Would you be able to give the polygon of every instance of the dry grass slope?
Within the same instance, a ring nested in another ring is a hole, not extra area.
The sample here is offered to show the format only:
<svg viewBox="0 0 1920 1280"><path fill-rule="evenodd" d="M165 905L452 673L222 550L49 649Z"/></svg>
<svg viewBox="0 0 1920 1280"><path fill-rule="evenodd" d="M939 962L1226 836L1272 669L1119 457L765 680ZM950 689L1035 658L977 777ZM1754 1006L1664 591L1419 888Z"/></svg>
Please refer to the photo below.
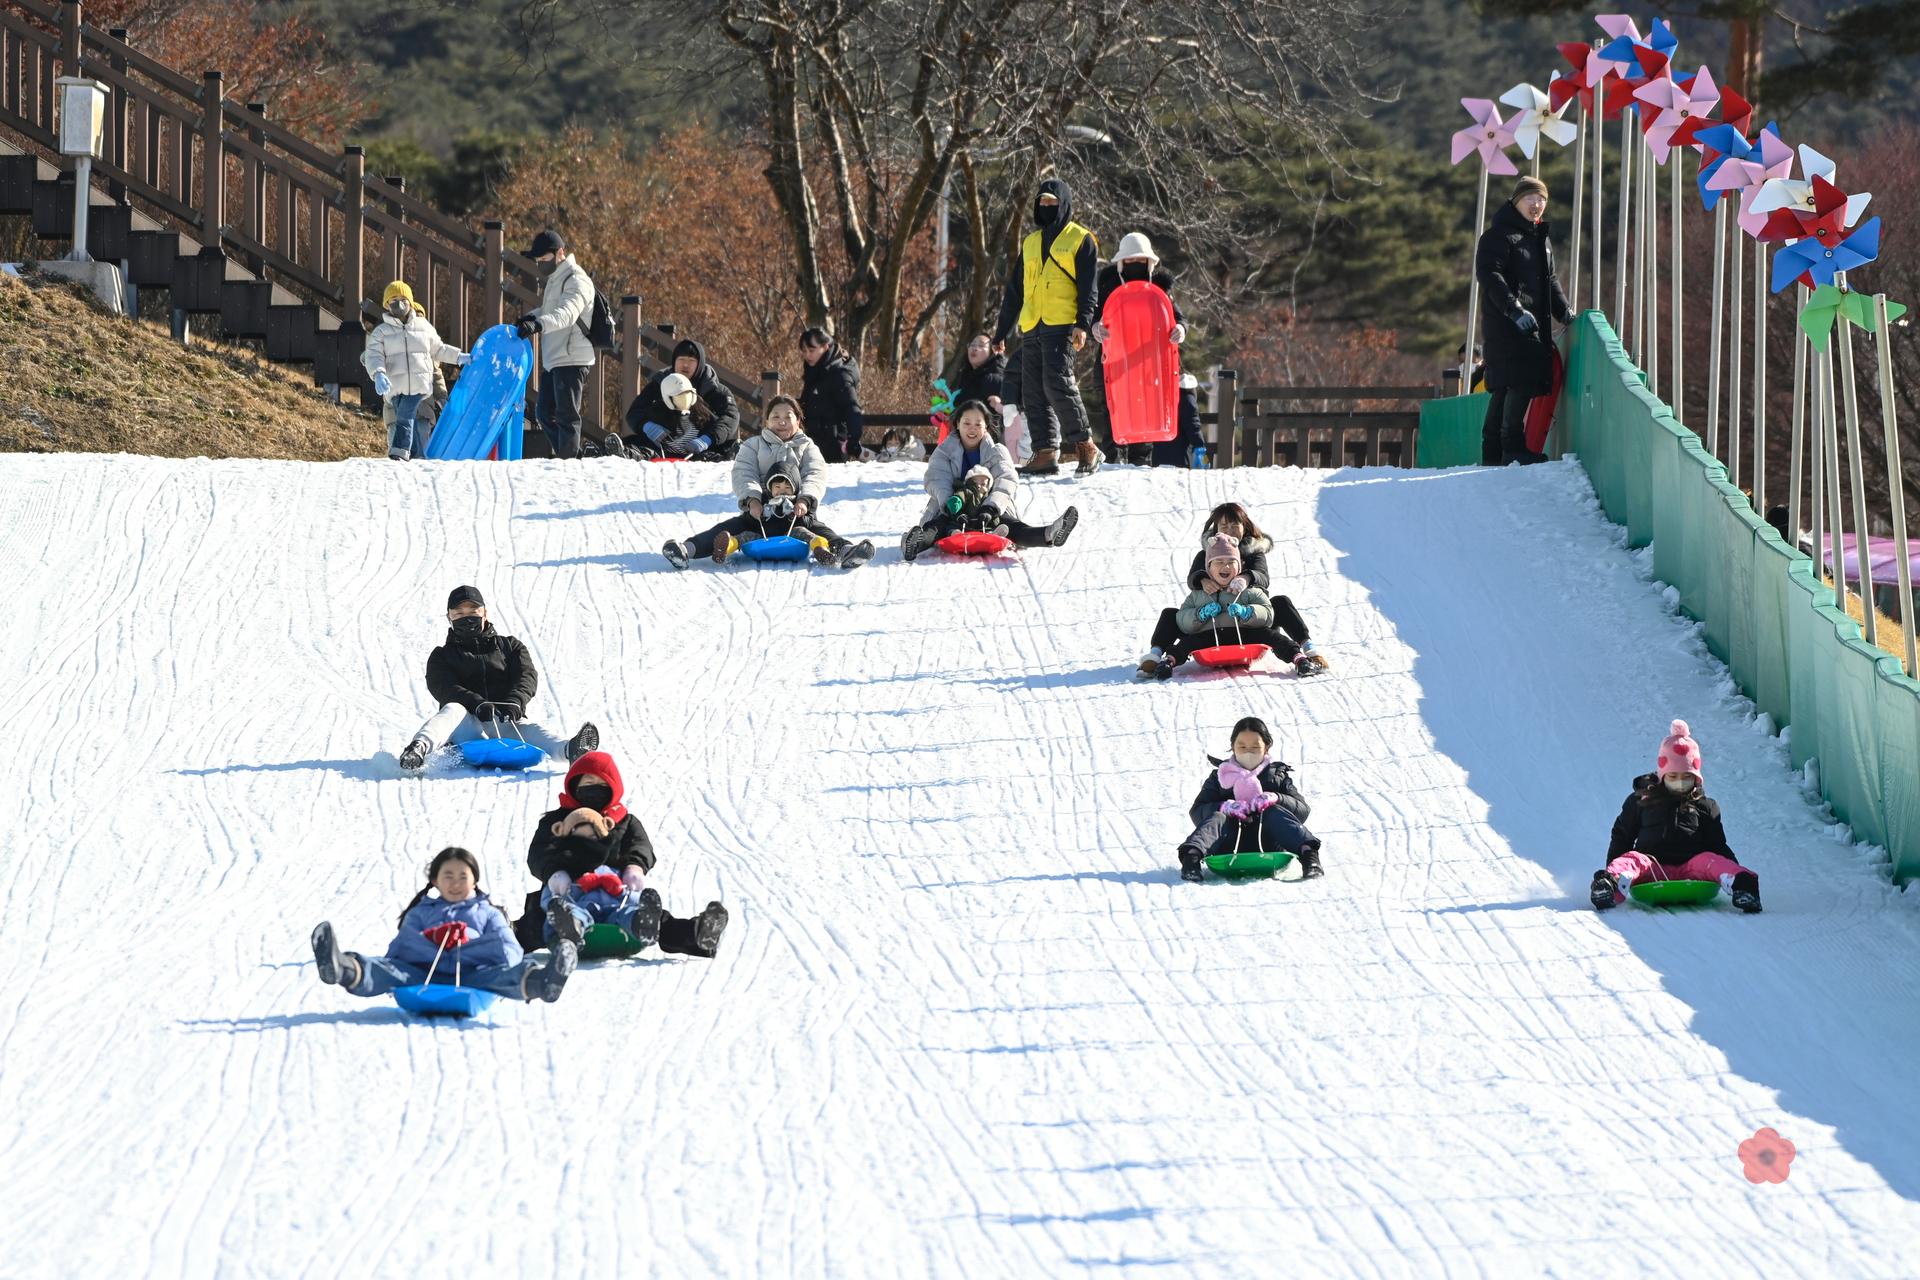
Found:
<svg viewBox="0 0 1920 1280"><path fill-rule="evenodd" d="M183 349L159 325L110 316L88 295L65 282L31 274L21 279L0 274L0 450L42 452L123 452L172 457L233 457L328 461L384 454L384 436L378 419L331 404L303 374L269 365L248 351L199 343Z"/></svg>

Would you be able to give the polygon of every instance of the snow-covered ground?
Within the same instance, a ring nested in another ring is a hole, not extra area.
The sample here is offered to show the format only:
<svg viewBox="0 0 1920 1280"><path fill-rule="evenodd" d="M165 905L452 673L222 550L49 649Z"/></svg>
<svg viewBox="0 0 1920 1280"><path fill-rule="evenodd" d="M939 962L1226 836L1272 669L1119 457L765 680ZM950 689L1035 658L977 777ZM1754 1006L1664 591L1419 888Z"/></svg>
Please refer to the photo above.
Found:
<svg viewBox="0 0 1920 1280"><path fill-rule="evenodd" d="M1920 1214L1920 922L1870 852L1849 845L1599 511L1573 463L1502 472L1108 472L1031 488L1030 519L1081 504L1074 542L1015 563L899 562L896 535L921 506L912 467L842 470L827 515L842 532L886 539L874 564L847 575L792 566L669 571L656 549L729 509L720 468L588 464L299 464L9 456L0 465L0 651L13 759L0 799L0 1272L10 1276L944 1276L1911 1275ZM429 1025L315 982L305 935L329 917L349 947L378 951L436 847L476 849L496 897L518 901L532 822L557 791L557 776L399 775L392 757L428 709L420 672L456 583L473 581L544 669L536 715L562 730L596 719L663 858L654 882L683 913L719 895L734 915L717 961L655 958L582 969L558 1005L501 1005L487 1024ZM1243 499L1277 537L1272 563L1336 666L1327 678L1201 676L1141 687L1128 678L1156 609L1173 602L1205 508ZM1762 874L1766 914L1591 912L1584 893L1623 793L1673 715L1691 720L1735 845ZM1314 805L1329 874L1314 883L1181 884L1172 855L1209 752L1246 712L1266 716ZM1784 1185L1749 1185L1736 1148L1765 1125L1799 1148Z"/></svg>

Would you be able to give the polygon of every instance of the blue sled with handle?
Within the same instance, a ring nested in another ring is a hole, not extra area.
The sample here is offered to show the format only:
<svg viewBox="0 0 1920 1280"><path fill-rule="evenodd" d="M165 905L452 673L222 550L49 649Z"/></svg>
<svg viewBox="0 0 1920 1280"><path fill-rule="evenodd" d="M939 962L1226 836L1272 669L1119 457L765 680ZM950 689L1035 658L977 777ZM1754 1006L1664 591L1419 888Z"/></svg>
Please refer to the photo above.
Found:
<svg viewBox="0 0 1920 1280"><path fill-rule="evenodd" d="M428 443L427 458L441 460L485 460L498 445L500 460L520 460L522 451L525 396L533 358L531 341L518 336L511 326L499 325L486 330L474 344L470 360L455 383Z"/></svg>

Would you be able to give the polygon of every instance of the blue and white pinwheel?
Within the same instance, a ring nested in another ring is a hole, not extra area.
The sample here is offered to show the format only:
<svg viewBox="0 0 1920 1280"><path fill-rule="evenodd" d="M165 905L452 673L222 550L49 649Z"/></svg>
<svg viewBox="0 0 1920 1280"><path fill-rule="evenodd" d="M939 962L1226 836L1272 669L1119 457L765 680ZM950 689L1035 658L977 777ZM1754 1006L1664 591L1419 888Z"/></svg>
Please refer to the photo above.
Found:
<svg viewBox="0 0 1920 1280"><path fill-rule="evenodd" d="M1778 294L1797 280L1815 287L1833 284L1838 273L1852 270L1875 260L1878 256L1880 219L1874 216L1837 245L1827 246L1812 238L1797 241L1779 250L1773 258L1771 290Z"/></svg>

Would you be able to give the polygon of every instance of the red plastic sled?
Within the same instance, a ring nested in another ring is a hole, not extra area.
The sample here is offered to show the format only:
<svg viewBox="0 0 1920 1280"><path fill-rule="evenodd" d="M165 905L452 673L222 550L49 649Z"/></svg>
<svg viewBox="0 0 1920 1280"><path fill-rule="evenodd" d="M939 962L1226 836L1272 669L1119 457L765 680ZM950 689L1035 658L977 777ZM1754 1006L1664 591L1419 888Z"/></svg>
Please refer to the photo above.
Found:
<svg viewBox="0 0 1920 1280"><path fill-rule="evenodd" d="M938 539L935 545L939 549L950 554L962 556L983 556L999 554L1008 550L1013 545L1008 538L990 532L957 532Z"/></svg>
<svg viewBox="0 0 1920 1280"><path fill-rule="evenodd" d="M1212 646L1194 651L1191 657L1204 666L1218 669L1247 667L1270 651L1270 647L1262 643L1244 643Z"/></svg>
<svg viewBox="0 0 1920 1280"><path fill-rule="evenodd" d="M1103 364L1113 441L1120 445L1171 441L1176 437L1180 372L1178 348L1172 344L1173 308L1166 291L1148 281L1128 281L1110 296L1101 316L1111 335L1103 345Z"/></svg>
<svg viewBox="0 0 1920 1280"><path fill-rule="evenodd" d="M676 464L691 461L687 458L671 457L660 456L662 457L650 457L645 460L654 463L672 463Z"/></svg>
<svg viewBox="0 0 1920 1280"><path fill-rule="evenodd" d="M1530 401L1524 417L1526 448L1533 453L1543 452L1548 435L1551 429L1558 401L1564 382L1564 364L1557 348L1549 345L1551 368L1549 393L1535 397Z"/></svg>

